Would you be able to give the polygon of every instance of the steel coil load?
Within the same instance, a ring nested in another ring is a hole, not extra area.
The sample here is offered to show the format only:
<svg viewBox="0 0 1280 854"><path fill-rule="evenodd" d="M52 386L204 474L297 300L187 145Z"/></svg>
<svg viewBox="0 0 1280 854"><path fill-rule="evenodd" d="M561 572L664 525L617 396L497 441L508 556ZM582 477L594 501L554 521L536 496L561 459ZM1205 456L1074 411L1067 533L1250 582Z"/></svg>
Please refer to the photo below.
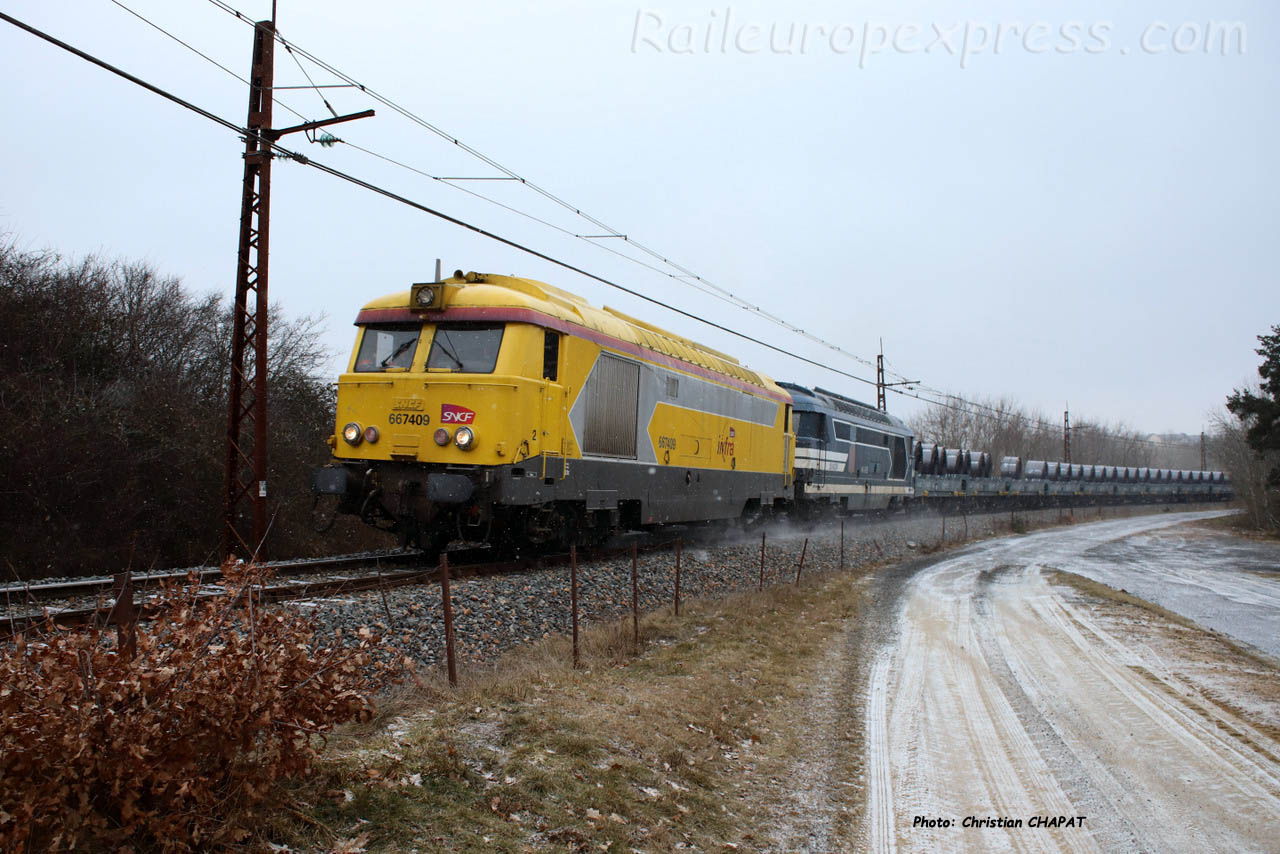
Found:
<svg viewBox="0 0 1280 854"><path fill-rule="evenodd" d="M968 451L968 474L972 477L984 477L984 459L985 455L981 452L974 453Z"/></svg>
<svg viewBox="0 0 1280 854"><path fill-rule="evenodd" d="M1001 467L1001 476L1007 478L1021 478L1023 474L1023 462L1021 457L1015 456L1006 456L1002 458Z"/></svg>
<svg viewBox="0 0 1280 854"><path fill-rule="evenodd" d="M939 473L950 474L960 474L963 460L963 452L959 449L944 449L943 471Z"/></svg>

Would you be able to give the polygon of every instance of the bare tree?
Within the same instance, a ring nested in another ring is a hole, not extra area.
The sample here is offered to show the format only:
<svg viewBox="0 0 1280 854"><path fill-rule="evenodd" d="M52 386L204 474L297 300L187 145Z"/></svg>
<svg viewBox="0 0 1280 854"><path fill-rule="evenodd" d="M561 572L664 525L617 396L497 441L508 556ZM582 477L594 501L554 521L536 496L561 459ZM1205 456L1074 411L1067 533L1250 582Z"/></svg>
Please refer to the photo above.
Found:
<svg viewBox="0 0 1280 854"><path fill-rule="evenodd" d="M1248 440L1248 423L1223 409L1213 414L1212 421L1214 429L1210 444L1214 453L1222 462L1224 469L1230 473L1233 488L1253 527L1274 530L1280 527L1280 517L1277 509L1280 496L1269 480L1269 474L1280 462L1280 452L1256 452Z"/></svg>
<svg viewBox="0 0 1280 854"><path fill-rule="evenodd" d="M1058 421L1040 412L1023 409L1012 398L964 398L949 396L908 420L919 440L946 447L988 451L997 462L1004 456L1020 456L1026 459L1062 460L1063 456L1063 430ZM1199 451L1186 444L1155 442L1141 432L1122 424L1109 424L1089 418L1073 420L1071 436L1073 462L1141 467L1200 468L1189 459Z"/></svg>
<svg viewBox="0 0 1280 854"><path fill-rule="evenodd" d="M28 253L0 241L0 402L8 427L0 435L0 489L7 511L0 519L0 550L27 576L115 570L127 565L190 565L206 558L220 538L231 311L218 296L189 294L176 277L164 276L144 264L86 258L69 262L50 252ZM333 395L320 371L327 356L319 342L321 318L287 318L278 306L272 308L270 354L270 464L277 515L272 534L275 553L296 554L315 550L306 470L329 456L323 441L333 427Z"/></svg>

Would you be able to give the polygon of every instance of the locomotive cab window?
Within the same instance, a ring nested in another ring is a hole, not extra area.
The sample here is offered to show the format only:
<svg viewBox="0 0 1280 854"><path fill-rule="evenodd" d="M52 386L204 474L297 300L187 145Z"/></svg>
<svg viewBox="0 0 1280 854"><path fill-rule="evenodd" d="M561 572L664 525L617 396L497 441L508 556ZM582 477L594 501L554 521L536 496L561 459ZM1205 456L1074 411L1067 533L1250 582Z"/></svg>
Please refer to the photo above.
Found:
<svg viewBox="0 0 1280 854"><path fill-rule="evenodd" d="M366 326L363 333L355 364L355 372L377 372L391 370L407 370L411 367L414 354L422 329L421 324L383 324Z"/></svg>
<svg viewBox="0 0 1280 854"><path fill-rule="evenodd" d="M555 383L558 378L558 367L560 343L560 334L553 330L547 329L544 332L543 363L543 378Z"/></svg>
<svg viewBox="0 0 1280 854"><path fill-rule="evenodd" d="M796 411L794 415L795 423L795 430L797 438L825 440L825 432L824 415L818 412L808 411Z"/></svg>
<svg viewBox="0 0 1280 854"><path fill-rule="evenodd" d="M908 457L906 451L906 443L903 437L893 437L892 464L892 469L890 474L890 478L898 480L905 479L907 471L908 461Z"/></svg>
<svg viewBox="0 0 1280 854"><path fill-rule="evenodd" d="M444 371L466 373L492 373L495 368L505 328L503 324L463 323L444 323L437 325L425 367L429 371Z"/></svg>

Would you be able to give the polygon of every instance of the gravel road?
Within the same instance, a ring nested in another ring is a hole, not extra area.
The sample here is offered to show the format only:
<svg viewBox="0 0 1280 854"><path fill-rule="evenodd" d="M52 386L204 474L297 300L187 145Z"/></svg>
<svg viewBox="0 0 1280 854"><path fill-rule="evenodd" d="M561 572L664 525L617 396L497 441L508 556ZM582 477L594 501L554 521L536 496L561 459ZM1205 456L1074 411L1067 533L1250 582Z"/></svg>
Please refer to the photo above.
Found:
<svg viewBox="0 0 1280 854"><path fill-rule="evenodd" d="M1103 619L1086 600L1048 582L1043 569L1091 566L1110 583L1135 574L1159 579L1174 548L1141 549L1142 544L1172 524L1218 514L1183 513L1103 522L976 544L918 571L906 586L891 637L875 658L865 699L867 791L861 847L874 851L1016 851L1020 852L1171 851L1276 851L1275 828L1280 820L1280 753L1274 707L1258 706L1246 716L1244 698L1224 697L1182 678L1181 648L1133 642L1141 627ZM1280 595L1280 576L1246 572L1250 604L1274 611ZM1177 558L1169 569L1186 574L1186 559ZM969 816L992 824L965 828ZM1223 565L1222 580L1242 574ZM1035 817L1048 817L1048 826L1032 827ZM1008 819L1023 821L1022 827L998 826ZM1201 566L1200 587L1211 588Z"/></svg>

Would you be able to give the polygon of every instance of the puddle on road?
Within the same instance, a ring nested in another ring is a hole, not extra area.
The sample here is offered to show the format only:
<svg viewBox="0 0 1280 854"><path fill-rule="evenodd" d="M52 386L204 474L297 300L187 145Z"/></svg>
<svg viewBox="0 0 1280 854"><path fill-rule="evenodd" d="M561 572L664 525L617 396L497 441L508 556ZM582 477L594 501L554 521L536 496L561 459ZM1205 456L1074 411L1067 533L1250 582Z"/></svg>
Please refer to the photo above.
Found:
<svg viewBox="0 0 1280 854"><path fill-rule="evenodd" d="M1280 659L1280 544L1252 541L1191 526L1148 532L1100 544L1061 568L1126 591L1182 615L1202 625L1250 645Z"/></svg>

